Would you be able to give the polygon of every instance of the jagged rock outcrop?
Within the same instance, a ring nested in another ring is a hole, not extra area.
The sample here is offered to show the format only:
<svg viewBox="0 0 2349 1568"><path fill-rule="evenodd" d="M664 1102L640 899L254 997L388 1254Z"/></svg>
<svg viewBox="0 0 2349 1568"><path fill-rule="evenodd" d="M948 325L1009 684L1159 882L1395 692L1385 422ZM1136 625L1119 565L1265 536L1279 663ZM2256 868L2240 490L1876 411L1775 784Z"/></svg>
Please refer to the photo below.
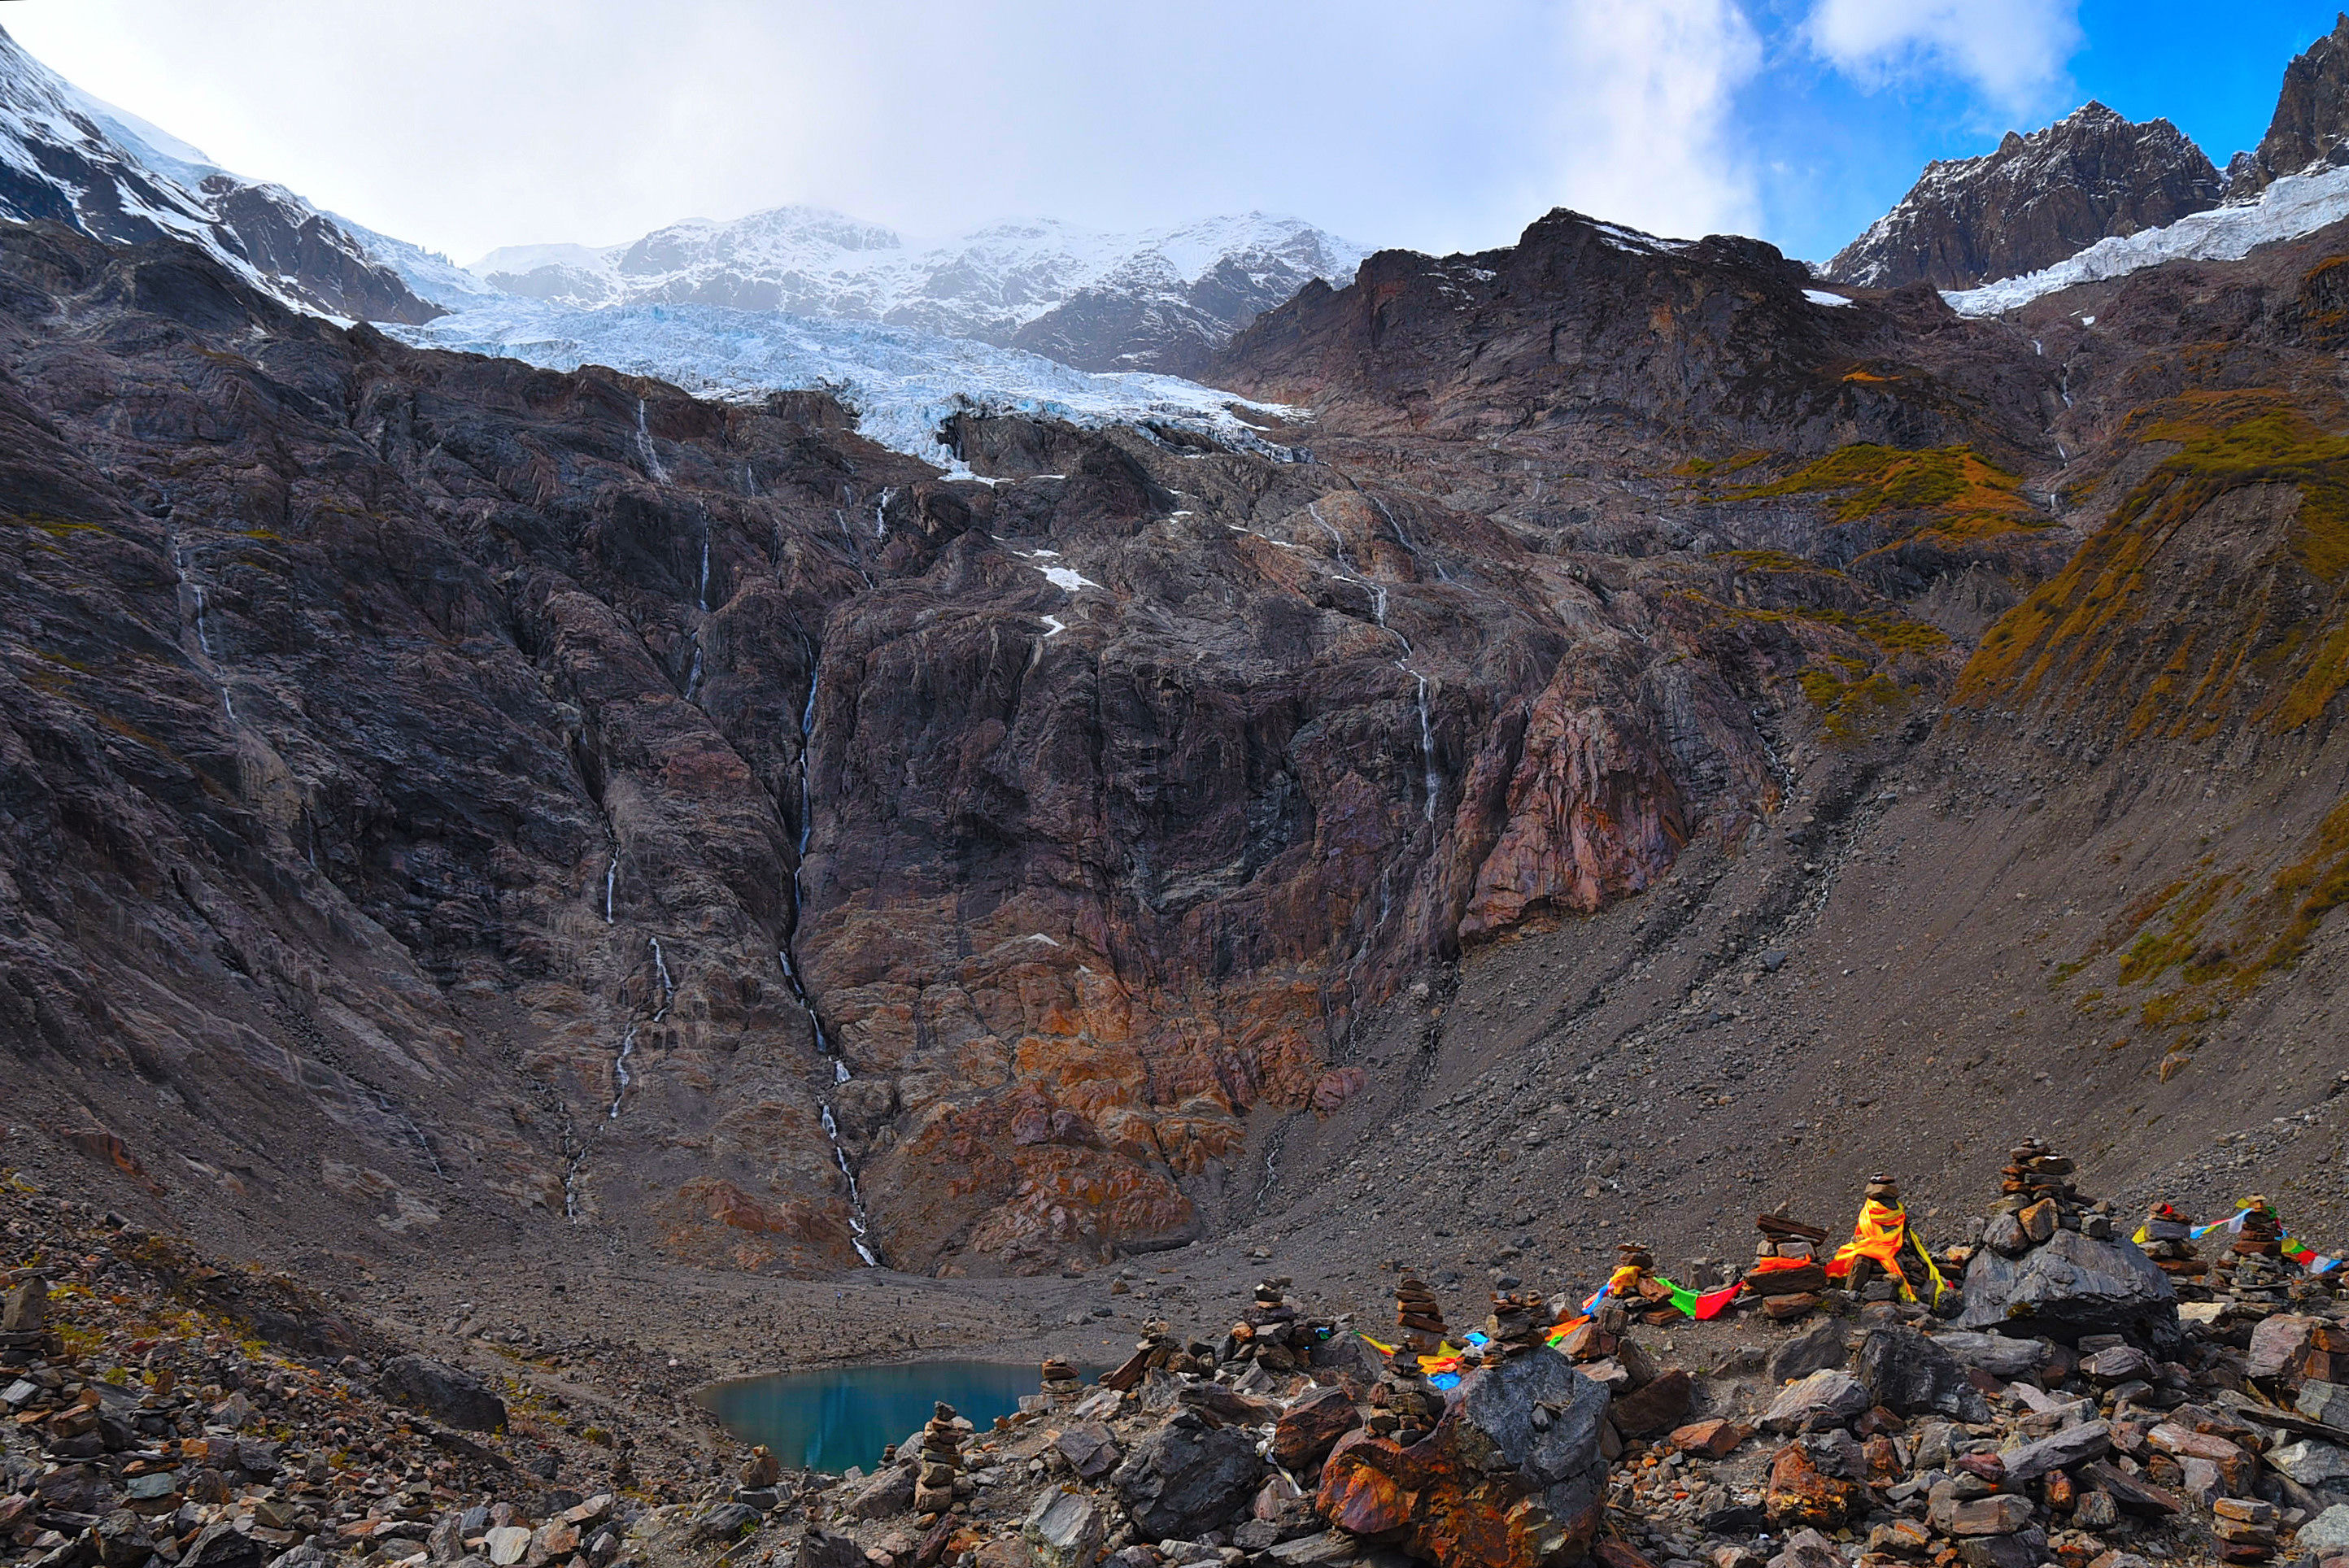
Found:
<svg viewBox="0 0 2349 1568"><path fill-rule="evenodd" d="M1413 1557L1461 1568L1552 1568L1581 1559L1589 1549L1602 1511L1607 1466L1599 1449L1609 1395L1562 1357L1543 1352L1515 1357L1467 1375L1450 1395L1433 1432L1409 1448L1363 1430L1341 1438L1322 1468L1317 1506L1334 1525L1360 1538L1397 1543Z"/></svg>
<svg viewBox="0 0 2349 1568"><path fill-rule="evenodd" d="M2027 136L2009 130L1997 150L1979 157L1931 162L1903 201L1828 263L1826 276L1843 284L1889 289L1921 281L1940 288L1963 289L2049 266L2103 239L2161 226L2219 204L2227 186L2207 156L2167 119L2133 123L2094 100L2064 119Z"/></svg>
<svg viewBox="0 0 2349 1568"><path fill-rule="evenodd" d="M2318 39L2286 67L2275 112L2256 150L2237 156L2228 170L2228 194L2231 199L2255 194L2277 179L2349 158L2349 13L2339 13L2333 31Z"/></svg>

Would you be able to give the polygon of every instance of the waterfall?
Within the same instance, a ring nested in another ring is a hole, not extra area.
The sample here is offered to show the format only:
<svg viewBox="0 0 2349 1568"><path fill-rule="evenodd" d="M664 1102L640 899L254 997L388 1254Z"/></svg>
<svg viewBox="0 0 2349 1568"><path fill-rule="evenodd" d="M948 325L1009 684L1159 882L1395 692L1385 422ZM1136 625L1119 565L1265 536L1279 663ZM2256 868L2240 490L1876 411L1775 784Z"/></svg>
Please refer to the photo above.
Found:
<svg viewBox="0 0 2349 1568"><path fill-rule="evenodd" d="M636 413L636 438L639 453L648 475L657 482L665 485L669 482L669 475L657 456L648 430L646 400L640 397Z"/></svg>
<svg viewBox="0 0 2349 1568"><path fill-rule="evenodd" d="M620 1114L623 1099L631 1081L627 1065L634 1050L638 1026L632 1023L624 1034L621 1047L615 1059L615 1093L607 1110L607 1120L616 1119Z"/></svg>
<svg viewBox="0 0 2349 1568"><path fill-rule="evenodd" d="M881 493L874 511L876 538L885 538L887 531L885 510L896 491L894 488L885 488Z"/></svg>
<svg viewBox="0 0 2349 1568"><path fill-rule="evenodd" d="M1423 820L1433 823L1440 780L1433 756L1432 718L1428 697L1429 684L1424 675L1414 666L1415 651L1408 636L1387 623L1388 591L1385 585L1366 580L1359 574L1340 576L1340 580L1355 583L1371 593L1374 623L1401 645L1402 656L1395 661L1397 667L1413 678L1423 775ZM1313 521L1330 536L1339 562L1353 573L1355 570L1346 552L1342 535L1319 513L1318 502L1309 502L1307 510ZM1399 542L1403 539L1399 526L1395 531Z"/></svg>
<svg viewBox="0 0 2349 1568"><path fill-rule="evenodd" d="M812 830L812 750L821 678L820 657L812 643L808 649L810 666L808 695L802 711L801 727L802 747L798 761L801 820L796 858L789 883L790 929L777 956L793 1000L808 1020L818 1056L832 1057L831 1087L852 1082L853 1074L843 1056L836 1052L824 1032L822 1018L805 987L793 953L804 903L802 870ZM880 1260L868 1242L869 1227L860 1187L837 1125L830 1095L820 1089L816 1096L823 1127L848 1190L853 1246L868 1267L880 1267Z"/></svg>
<svg viewBox="0 0 2349 1568"><path fill-rule="evenodd" d="M175 532L169 544L180 591L191 602L191 622L197 634L203 662L221 692L225 717L233 724L238 721L224 670L218 664L209 633L208 602L205 588L192 577L190 568L190 551L178 542Z"/></svg>
<svg viewBox="0 0 2349 1568"><path fill-rule="evenodd" d="M607 868L605 889L604 917L607 924L613 923L614 917L616 875L620 860L620 849L616 842Z"/></svg>

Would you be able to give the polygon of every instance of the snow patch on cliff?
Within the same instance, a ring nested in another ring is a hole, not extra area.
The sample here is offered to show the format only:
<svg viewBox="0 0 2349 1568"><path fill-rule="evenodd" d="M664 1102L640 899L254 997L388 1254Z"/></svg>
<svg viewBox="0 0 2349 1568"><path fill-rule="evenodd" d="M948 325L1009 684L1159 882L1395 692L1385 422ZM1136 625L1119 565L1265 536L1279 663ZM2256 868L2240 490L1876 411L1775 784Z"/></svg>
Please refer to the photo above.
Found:
<svg viewBox="0 0 2349 1568"><path fill-rule="evenodd" d="M2083 284L2106 280L2176 260L2239 260L2261 244L2298 238L2349 217L2349 167L2278 179L2254 202L2197 212L2166 227L2106 239L2053 267L1966 291L1944 291L1943 298L1961 315L1978 317L2004 314L2046 294Z"/></svg>

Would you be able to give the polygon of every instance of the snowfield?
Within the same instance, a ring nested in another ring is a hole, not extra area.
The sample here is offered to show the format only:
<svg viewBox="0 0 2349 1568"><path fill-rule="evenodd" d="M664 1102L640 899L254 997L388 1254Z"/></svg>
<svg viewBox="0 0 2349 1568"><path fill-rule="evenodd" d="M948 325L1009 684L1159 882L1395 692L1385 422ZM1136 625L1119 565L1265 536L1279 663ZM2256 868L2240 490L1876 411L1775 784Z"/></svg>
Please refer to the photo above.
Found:
<svg viewBox="0 0 2349 1568"><path fill-rule="evenodd" d="M694 305L644 304L587 309L510 297L483 302L421 326L386 326L385 331L413 346L511 357L559 371L591 364L668 381L702 396L752 401L776 390L823 388L857 411L867 438L962 476L971 471L936 440L939 423L957 411L981 410L1028 414L1091 428L1117 423L1156 422L1198 431L1228 444L1281 455L1231 411L1236 407L1288 418L1298 414L1165 375L1081 372L1040 356L903 327Z"/></svg>
<svg viewBox="0 0 2349 1568"><path fill-rule="evenodd" d="M1980 317L2003 314L2046 294L2083 284L2106 280L2175 260L2238 260L2261 244L2300 237L2349 217L2349 167L2280 178L2253 202L2199 211L2166 227L2105 240L2050 268L1966 291L1944 292L1943 297L1962 315Z"/></svg>

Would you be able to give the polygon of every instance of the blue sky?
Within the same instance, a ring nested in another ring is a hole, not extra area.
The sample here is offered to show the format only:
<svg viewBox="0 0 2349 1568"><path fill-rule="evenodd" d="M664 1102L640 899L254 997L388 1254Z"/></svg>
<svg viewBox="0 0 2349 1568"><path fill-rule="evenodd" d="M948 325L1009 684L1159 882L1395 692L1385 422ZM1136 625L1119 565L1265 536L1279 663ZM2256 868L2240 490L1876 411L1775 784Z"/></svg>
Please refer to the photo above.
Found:
<svg viewBox="0 0 2349 1568"><path fill-rule="evenodd" d="M2132 118L2169 117L2220 161L2263 132L2287 59L2333 24L2334 4L2250 0L2225 8L2163 0L1186 0L1180 5L1028 0L408 0L389 27L378 1L16 0L0 19L34 53L84 88L203 148L226 167L285 184L332 210L469 260L497 245L566 240L610 244L691 215L722 220L787 202L823 204L931 238L1007 217L1049 215L1107 229L1155 226L1247 209L1298 214L1364 243L1441 251L1504 245L1553 204L1668 233L1757 232L1796 255L1823 260L1900 197L1928 158L1973 155L2095 97Z"/></svg>
<svg viewBox="0 0 2349 1568"><path fill-rule="evenodd" d="M1761 68L1736 94L1734 119L1755 145L1762 235L1794 254L1823 259L1862 229L1906 191L1928 160L1969 157L1992 150L2008 128L2029 131L2094 98L2132 119L2169 119L2222 168L2231 153L2256 146L2273 111L2284 64L2335 24L2336 1L2255 0L2226 9L2180 0L2086 0L2076 7L2077 43L2027 92L1998 93L1944 58L1915 59L1876 79L1824 58L1805 33L1812 5L1782 5L1753 9L1764 56Z"/></svg>

